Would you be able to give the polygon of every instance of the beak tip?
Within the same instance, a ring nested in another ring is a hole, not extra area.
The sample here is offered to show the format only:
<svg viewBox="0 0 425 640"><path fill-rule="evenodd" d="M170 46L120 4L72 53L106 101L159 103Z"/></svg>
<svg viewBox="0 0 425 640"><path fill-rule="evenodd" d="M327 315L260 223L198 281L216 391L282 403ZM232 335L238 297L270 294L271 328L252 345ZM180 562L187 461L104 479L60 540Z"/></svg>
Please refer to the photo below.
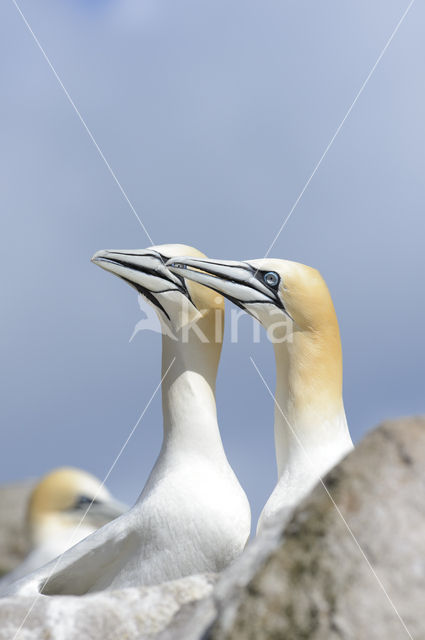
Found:
<svg viewBox="0 0 425 640"><path fill-rule="evenodd" d="M101 250L94 253L90 260L92 263L96 264L98 263L100 258L104 257L107 252L103 250Z"/></svg>

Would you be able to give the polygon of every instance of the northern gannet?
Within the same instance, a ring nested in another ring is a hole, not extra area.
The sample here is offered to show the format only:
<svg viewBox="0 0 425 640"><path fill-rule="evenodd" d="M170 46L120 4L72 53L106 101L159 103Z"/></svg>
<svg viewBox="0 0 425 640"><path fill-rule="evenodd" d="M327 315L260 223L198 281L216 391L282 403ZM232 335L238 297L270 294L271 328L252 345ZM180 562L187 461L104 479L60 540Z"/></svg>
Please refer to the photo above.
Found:
<svg viewBox="0 0 425 640"><path fill-rule="evenodd" d="M274 345L276 368L275 413L274 431L278 476L278 481L260 516L257 532L279 511L292 508L330 468L334 466L353 446L347 425L342 396L342 354L338 322L330 294L323 278L317 270L299 263L283 260L267 259L238 262L178 257L166 263L172 272L207 286L223 295L256 318L267 330Z"/></svg>
<svg viewBox="0 0 425 640"><path fill-rule="evenodd" d="M80 469L69 467L63 467L54 470L47 474L36 484L29 497L26 513L25 531L30 551L21 564L0 579L0 590L2 591L11 583L44 565L93 532L126 511L128 507L112 497L109 492L96 477Z"/></svg>
<svg viewBox="0 0 425 640"><path fill-rule="evenodd" d="M173 274L165 266L166 259L174 255L191 255L204 258L203 253L184 245L161 245L144 250L124 251L100 251L91 259L94 263L113 273L137 289L157 311L162 327L162 399L164 436L161 451L138 501L127 513L102 528L65 553L57 569L51 564L12 586L8 593L22 595L41 593L45 595L68 594L78 595L100 590L154 584L196 573L221 571L243 550L250 532L250 508L247 498L226 458L218 428L215 398L215 384L223 337L224 299L207 289Z"/></svg>

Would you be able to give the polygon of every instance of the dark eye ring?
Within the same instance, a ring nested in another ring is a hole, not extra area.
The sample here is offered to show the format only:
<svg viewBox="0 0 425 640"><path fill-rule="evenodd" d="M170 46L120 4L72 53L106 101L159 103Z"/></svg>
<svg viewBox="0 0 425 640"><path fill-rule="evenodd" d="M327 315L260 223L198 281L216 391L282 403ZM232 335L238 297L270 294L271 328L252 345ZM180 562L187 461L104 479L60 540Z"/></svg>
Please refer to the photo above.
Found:
<svg viewBox="0 0 425 640"><path fill-rule="evenodd" d="M272 271L265 273L263 277L265 283L268 285L273 287L277 285L279 281L279 275L275 272Z"/></svg>
<svg viewBox="0 0 425 640"><path fill-rule="evenodd" d="M92 503L92 502L96 502L96 501L87 496L80 496L77 502L77 506L79 507L83 507L88 505Z"/></svg>

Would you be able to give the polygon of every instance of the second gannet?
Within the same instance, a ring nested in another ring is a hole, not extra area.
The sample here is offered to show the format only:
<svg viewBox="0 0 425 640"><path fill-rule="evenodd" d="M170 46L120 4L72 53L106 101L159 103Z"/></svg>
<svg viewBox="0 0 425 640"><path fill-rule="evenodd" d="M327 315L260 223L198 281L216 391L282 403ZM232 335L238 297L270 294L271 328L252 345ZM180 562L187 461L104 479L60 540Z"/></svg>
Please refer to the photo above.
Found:
<svg viewBox="0 0 425 640"><path fill-rule="evenodd" d="M129 508L115 499L96 477L85 471L70 467L63 467L54 470L47 474L36 484L29 497L26 513L25 532L30 552L18 567L0 579L0 590L2 591L11 583L44 565L105 524L125 512Z"/></svg>
<svg viewBox="0 0 425 640"><path fill-rule="evenodd" d="M274 346L276 366L275 417L274 431L278 476L278 482L261 514L257 531L274 518L276 513L293 507L329 469L333 467L353 446L347 425L342 396L342 354L338 322L330 294L323 278L317 270L299 263L284 260L264 259L239 262L177 257L167 263L172 272L207 286L222 294L252 315L267 329Z"/></svg>
<svg viewBox="0 0 425 640"><path fill-rule="evenodd" d="M184 245L161 245L144 250L124 251L102 251L95 254L92 261L135 287L156 310L163 328L162 341L162 370L163 444L157 461L135 506L121 517L105 526L65 553L57 567L50 564L11 587L8 593L23 595L41 593L45 595L68 594L78 595L100 590L154 584L196 573L219 571L229 564L244 548L250 532L250 508L247 498L226 458L218 428L215 398L215 385L222 344L224 307L223 298L205 288L173 274L165 266L166 259L177 254L203 257L199 251Z"/></svg>

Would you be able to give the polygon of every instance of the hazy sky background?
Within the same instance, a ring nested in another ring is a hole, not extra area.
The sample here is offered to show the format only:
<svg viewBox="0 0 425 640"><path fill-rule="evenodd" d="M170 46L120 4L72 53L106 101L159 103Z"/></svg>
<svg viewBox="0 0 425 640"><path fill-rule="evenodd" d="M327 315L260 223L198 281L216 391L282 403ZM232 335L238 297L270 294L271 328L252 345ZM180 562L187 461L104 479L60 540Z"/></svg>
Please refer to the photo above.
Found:
<svg viewBox="0 0 425 640"><path fill-rule="evenodd" d="M192 244L214 258L262 258L408 4L407 0L307 0L157 0L93 1L24 0L20 6L156 244L180 242ZM102 248L143 248L150 244L34 42L11 0L3 1L0 10L1 161L0 174L1 238L1 483L36 476L64 463L80 466L103 478L160 379L160 336L142 331L129 343L133 328L142 316L134 290L90 263L91 254ZM272 257L294 259L319 268L329 284L340 322L344 354L344 398L350 429L356 441L383 418L424 412L424 238L425 168L424 3L416 1L272 251ZM275 482L272 403L248 358L252 354L272 385L275 377L272 347L266 340L252 344L252 323L248 316L241 321L241 340L230 345L227 333L219 374L217 398L222 437L231 462L249 496L255 520ZM158 393L107 483L122 500L135 501L155 460L161 441L161 405Z"/></svg>

